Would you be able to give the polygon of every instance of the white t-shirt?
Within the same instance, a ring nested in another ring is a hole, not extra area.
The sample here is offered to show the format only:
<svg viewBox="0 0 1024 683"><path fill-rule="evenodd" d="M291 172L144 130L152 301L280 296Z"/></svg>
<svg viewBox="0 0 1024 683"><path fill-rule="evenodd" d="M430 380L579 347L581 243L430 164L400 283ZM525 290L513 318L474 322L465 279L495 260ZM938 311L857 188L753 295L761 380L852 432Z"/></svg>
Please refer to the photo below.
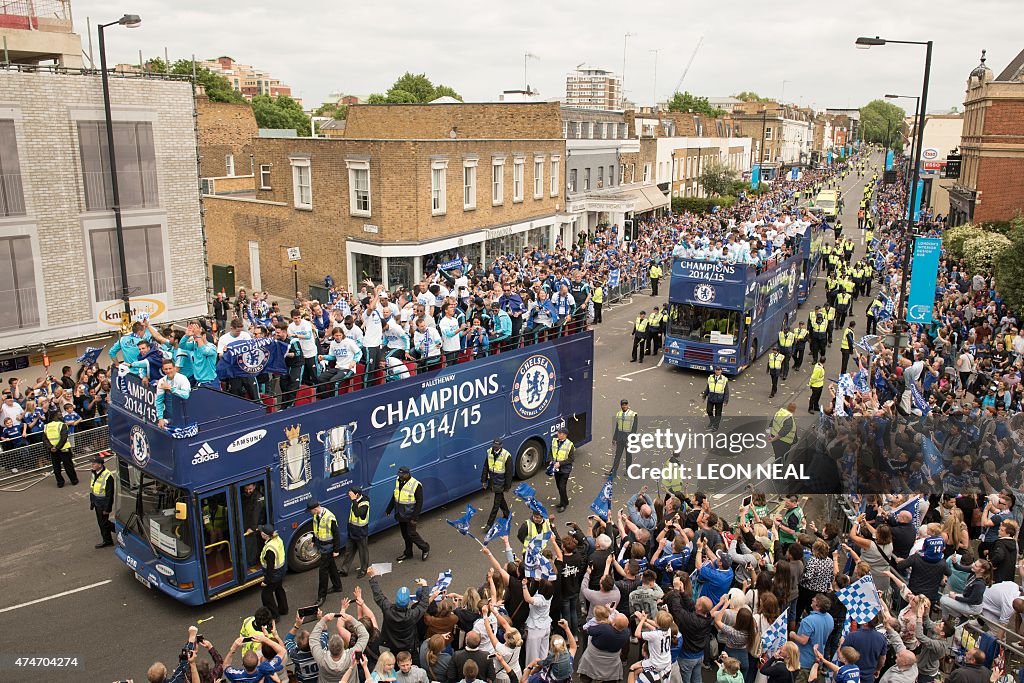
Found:
<svg viewBox="0 0 1024 683"><path fill-rule="evenodd" d="M227 345L233 342L243 340L252 340L252 336L247 332L243 330L238 333L237 337L230 334L225 334L220 337L218 341L217 348L218 354L222 355Z"/></svg>
<svg viewBox="0 0 1024 683"><path fill-rule="evenodd" d="M985 590L982 605L982 616L990 620L1006 626L1014 613L1013 602L1016 598L1022 597L1020 586L1013 581L1004 581L994 584Z"/></svg>
<svg viewBox="0 0 1024 683"><path fill-rule="evenodd" d="M405 363L394 356L387 356L387 362L388 368L387 377L390 379L403 379L409 377L409 370Z"/></svg>
<svg viewBox="0 0 1024 683"><path fill-rule="evenodd" d="M361 354L358 344L354 341L346 337L339 341L331 340L329 347L329 354L335 357L336 367L346 369L354 369L357 361L357 357Z"/></svg>
<svg viewBox="0 0 1024 683"><path fill-rule="evenodd" d="M341 326L344 330L346 339L350 339L357 342L361 342L364 336L362 329L357 325L354 324L350 327Z"/></svg>
<svg viewBox="0 0 1024 683"><path fill-rule="evenodd" d="M365 347L370 348L380 347L382 340L382 336L383 332L381 315L375 310L364 312L362 316L363 324L363 343Z"/></svg>
<svg viewBox="0 0 1024 683"><path fill-rule="evenodd" d="M19 425L22 421L24 410L20 404L15 400L10 406L4 401L0 407L0 426L8 418L12 419L15 425Z"/></svg>
<svg viewBox="0 0 1024 683"><path fill-rule="evenodd" d="M661 672L668 670L671 666L671 632L655 629L641 632L641 637L648 643L648 656L643 663L644 668L648 668Z"/></svg>
<svg viewBox="0 0 1024 683"><path fill-rule="evenodd" d="M290 323L288 327L288 335L297 339L304 358L311 358L317 355L316 331L312 324L306 320L300 320L299 323Z"/></svg>
<svg viewBox="0 0 1024 683"><path fill-rule="evenodd" d="M428 358L436 357L440 355L441 340L435 327L427 327L425 332L421 334L418 330L414 333L413 344L413 349L419 353L426 353Z"/></svg>
<svg viewBox="0 0 1024 683"><path fill-rule="evenodd" d="M445 316L439 321L439 328L442 338L442 350L446 352L452 352L461 350L460 324L456 318Z"/></svg>
<svg viewBox="0 0 1024 683"><path fill-rule="evenodd" d="M529 606L529 614L526 623L528 629L537 629L541 632L547 631L550 627L552 622L550 615L550 611L551 601L538 592L532 598L533 602Z"/></svg>

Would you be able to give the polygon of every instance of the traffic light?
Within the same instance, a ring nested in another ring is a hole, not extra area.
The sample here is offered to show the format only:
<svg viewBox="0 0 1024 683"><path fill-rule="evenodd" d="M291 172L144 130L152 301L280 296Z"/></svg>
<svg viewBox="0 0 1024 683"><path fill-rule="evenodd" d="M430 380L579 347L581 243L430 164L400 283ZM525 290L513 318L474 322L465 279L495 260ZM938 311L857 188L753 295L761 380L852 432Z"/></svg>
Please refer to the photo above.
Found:
<svg viewBox="0 0 1024 683"><path fill-rule="evenodd" d="M635 238L634 233L634 221L631 219L624 219L624 231L623 233L625 241L631 241Z"/></svg>

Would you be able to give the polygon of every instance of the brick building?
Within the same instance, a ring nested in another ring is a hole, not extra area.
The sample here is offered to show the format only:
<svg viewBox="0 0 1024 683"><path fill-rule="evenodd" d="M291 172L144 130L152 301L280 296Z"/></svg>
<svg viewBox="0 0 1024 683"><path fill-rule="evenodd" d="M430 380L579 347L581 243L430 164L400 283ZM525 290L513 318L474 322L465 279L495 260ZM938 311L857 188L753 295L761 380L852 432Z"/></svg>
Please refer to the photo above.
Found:
<svg viewBox="0 0 1024 683"><path fill-rule="evenodd" d="M1020 181L1024 174L1024 49L996 77L986 65L983 51L980 65L972 71L967 82L963 129L960 147L962 158L960 177L949 191L950 210L949 219L951 225L973 222L1008 220L1024 207L1024 184Z"/></svg>
<svg viewBox="0 0 1024 683"><path fill-rule="evenodd" d="M770 101L766 102L745 102L734 107L732 117L744 133L752 139L751 156L751 165L761 164L763 179L770 180L785 166L808 164L811 160L811 152L814 140L814 112L804 108Z"/></svg>
<svg viewBox="0 0 1024 683"><path fill-rule="evenodd" d="M259 138L252 140L256 177L253 197L208 196L205 203L210 265L234 266L238 284L284 294L293 290L293 275L286 248L299 247L302 260L298 263L300 287L321 282L327 276L353 287L367 277L392 287L419 282L426 267L460 255L480 265L493 254L517 251L526 245L553 244L556 238L571 239L572 218L565 215L563 202L565 143L562 139L558 104L356 105L349 110L343 137L274 139Z"/></svg>
<svg viewBox="0 0 1024 683"><path fill-rule="evenodd" d="M119 330L122 305L119 261L111 202L101 81L95 72L20 71L12 66L0 69L0 162L0 302L0 356L5 371L34 379L40 375L43 350L55 365L76 358L87 344L104 345ZM207 312L202 222L196 175L196 138L192 84L164 77L113 78L110 87L131 305L136 312L147 312L154 321L178 320Z"/></svg>
<svg viewBox="0 0 1024 683"><path fill-rule="evenodd" d="M610 71L586 66L581 66L566 76L566 85L565 106L572 108L578 108L594 110L624 110L624 105L621 78Z"/></svg>
<svg viewBox="0 0 1024 683"><path fill-rule="evenodd" d="M232 57L222 56L215 59L199 61L198 65L209 69L214 72L227 78L233 89L239 92L248 99L258 95L267 95L274 97L281 95L292 97L291 87L274 78L269 72L252 66L238 63ZM295 99L301 103L301 99Z"/></svg>
<svg viewBox="0 0 1024 683"><path fill-rule="evenodd" d="M246 104L211 102L205 95L199 94L196 99L197 131L200 155L199 169L200 179L214 181L215 186L205 191L214 194L226 190L229 183L216 181L226 181L231 178L252 177L254 173L251 142L258 134L258 127L251 107Z"/></svg>

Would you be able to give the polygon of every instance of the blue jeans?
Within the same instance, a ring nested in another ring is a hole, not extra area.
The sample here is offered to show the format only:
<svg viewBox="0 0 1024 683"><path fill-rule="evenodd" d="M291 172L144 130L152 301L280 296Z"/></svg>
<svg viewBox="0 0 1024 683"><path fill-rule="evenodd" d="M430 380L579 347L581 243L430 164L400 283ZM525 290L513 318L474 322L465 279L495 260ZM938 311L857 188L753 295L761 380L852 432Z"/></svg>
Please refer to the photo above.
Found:
<svg viewBox="0 0 1024 683"><path fill-rule="evenodd" d="M573 633L579 633L579 595L562 599L561 611L562 617L568 621L570 629Z"/></svg>
<svg viewBox="0 0 1024 683"><path fill-rule="evenodd" d="M736 659L740 662L741 671L744 681L748 682L753 681L755 672L750 665L749 656L746 649L742 649L724 648L729 657Z"/></svg>
<svg viewBox="0 0 1024 683"><path fill-rule="evenodd" d="M702 683L702 671L703 653L700 657L693 659L682 657L678 660L679 669L682 683Z"/></svg>

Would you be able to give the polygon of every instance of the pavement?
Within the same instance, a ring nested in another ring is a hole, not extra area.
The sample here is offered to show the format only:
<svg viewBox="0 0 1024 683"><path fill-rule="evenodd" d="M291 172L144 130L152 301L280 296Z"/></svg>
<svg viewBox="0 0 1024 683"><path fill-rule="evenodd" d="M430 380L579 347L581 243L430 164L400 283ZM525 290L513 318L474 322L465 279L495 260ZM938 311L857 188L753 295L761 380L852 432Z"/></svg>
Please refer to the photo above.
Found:
<svg viewBox="0 0 1024 683"><path fill-rule="evenodd" d="M173 669L189 625L205 620L198 628L224 654L237 636L242 620L260 605L257 587L194 609L141 585L108 549L93 549L100 537L88 501L88 471L81 470L81 485L58 490L50 477L22 493L0 493L0 533L5 551L0 557L4 589L0 597L0 618L11 636L0 647L0 681L21 669L24 680L71 681L144 680L149 664L160 660ZM644 415L705 416L701 393L707 374L664 366L653 357L643 367L630 363L631 322L640 309L666 300L638 292L630 301L606 309L603 324L596 326L593 441L579 450L572 483L571 506L558 519L583 524L611 461L613 420L620 398L628 398L643 422ZM386 595L422 576L431 584L441 570L453 569L453 591L480 583L487 565L476 544L456 533L444 520L459 516L468 501L482 510L477 519L483 522L491 501L482 492L424 515L420 531L433 547L428 563L416 559L396 564L393 573L378 579ZM782 383L777 398L768 401L769 386L763 356L731 383L731 399L725 413L766 423L776 409L792 400L803 406L809 367ZM316 571L289 575L285 582L292 610L315 601ZM396 527L373 537L370 544L371 562L390 562L401 552L402 544ZM842 183L847 205L842 218L848 234L856 234L856 213L864 180L853 177ZM733 515L747 483L739 480L714 499L718 511ZM16 666L16 657L76 657L76 667ZM542 499L556 500L553 482L540 474L531 481ZM800 311L824 301L823 276ZM826 368L828 377L839 371L838 334ZM637 487L633 482L617 486L616 507ZM344 579L346 593L359 584L370 597L367 580ZM525 518L523 504L515 502L516 525ZM862 298L855 307L860 319L867 304ZM686 454L684 460L699 462L702 454ZM286 617L280 631L286 632L291 620ZM858 243L857 256L865 249Z"/></svg>

